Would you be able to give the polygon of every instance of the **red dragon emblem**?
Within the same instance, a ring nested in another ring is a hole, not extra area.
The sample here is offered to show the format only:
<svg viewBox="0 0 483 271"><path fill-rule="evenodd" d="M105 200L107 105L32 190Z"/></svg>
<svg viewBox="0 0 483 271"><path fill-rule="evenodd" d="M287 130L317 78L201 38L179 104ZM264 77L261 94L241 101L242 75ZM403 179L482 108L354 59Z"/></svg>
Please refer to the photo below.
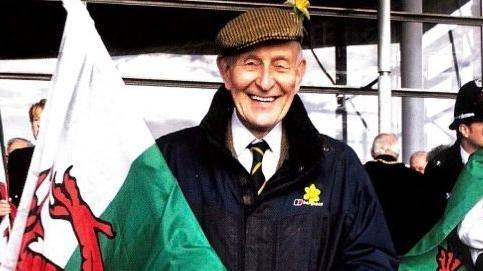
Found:
<svg viewBox="0 0 483 271"><path fill-rule="evenodd" d="M95 216L88 205L82 198L75 178L70 175L71 166L64 171L62 183L55 183L55 172L51 178L54 203L49 206L49 213L52 218L57 219L62 219L70 222L78 242L82 257L81 270L86 271L100 271L104 270L98 235L98 231L104 234L109 238L114 238L115 234L111 224L101 220ZM44 238L44 231L41 220L40 212L48 197L47 195L39 202L37 197L34 193L26 225L17 266L17 271L38 270L63 270L43 255L31 250L28 246L39 238ZM50 169L40 173L36 186L36 191L50 173Z"/></svg>
<svg viewBox="0 0 483 271"><path fill-rule="evenodd" d="M7 191L7 187L5 183L4 182L0 182L0 199L6 199L8 198Z"/></svg>
<svg viewBox="0 0 483 271"><path fill-rule="evenodd" d="M438 247L439 252L438 250L437 259L438 267L437 271L455 271L459 269L463 264L461 260L457 257L453 251L444 249L443 247Z"/></svg>

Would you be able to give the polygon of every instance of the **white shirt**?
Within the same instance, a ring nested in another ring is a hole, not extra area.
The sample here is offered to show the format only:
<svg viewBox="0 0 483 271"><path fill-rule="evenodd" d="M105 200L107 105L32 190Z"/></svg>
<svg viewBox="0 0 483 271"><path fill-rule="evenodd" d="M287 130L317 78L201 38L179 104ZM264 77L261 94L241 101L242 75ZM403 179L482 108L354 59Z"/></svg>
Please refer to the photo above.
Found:
<svg viewBox="0 0 483 271"><path fill-rule="evenodd" d="M460 153L462 160L462 161L464 165L468 162L470 154L460 145Z"/></svg>
<svg viewBox="0 0 483 271"><path fill-rule="evenodd" d="M483 252L483 201L481 198L475 205L465 216L463 220L458 227L458 235L461 241L469 247L473 262L474 264L479 254Z"/></svg>
<svg viewBox="0 0 483 271"><path fill-rule="evenodd" d="M239 119L234 109L231 122L233 145L236 156L238 160L248 172L250 172L253 160L253 156L252 153L248 147L249 144L261 141L261 139L257 139L242 123ZM268 144L269 148L264 154L262 162L262 171L267 181L273 176L276 171L280 156L282 135L282 125L280 121L263 139Z"/></svg>
<svg viewBox="0 0 483 271"><path fill-rule="evenodd" d="M480 254L483 252L483 199L480 199L471 210L467 213L462 221L458 227L458 235L460 239L465 245L469 246L470 251L473 263L475 263L478 256ZM461 145L460 148L460 153L462 158L463 164L466 164L469 158L470 154L465 151Z"/></svg>

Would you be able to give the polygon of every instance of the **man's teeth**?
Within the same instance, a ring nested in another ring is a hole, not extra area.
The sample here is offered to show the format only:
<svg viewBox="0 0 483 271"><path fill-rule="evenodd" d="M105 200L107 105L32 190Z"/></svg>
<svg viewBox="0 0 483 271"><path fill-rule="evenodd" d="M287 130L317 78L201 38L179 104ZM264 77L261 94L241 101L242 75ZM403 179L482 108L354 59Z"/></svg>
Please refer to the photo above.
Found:
<svg viewBox="0 0 483 271"><path fill-rule="evenodd" d="M275 98L273 97L262 97L254 95L250 95L251 99L262 102L271 102L275 100Z"/></svg>

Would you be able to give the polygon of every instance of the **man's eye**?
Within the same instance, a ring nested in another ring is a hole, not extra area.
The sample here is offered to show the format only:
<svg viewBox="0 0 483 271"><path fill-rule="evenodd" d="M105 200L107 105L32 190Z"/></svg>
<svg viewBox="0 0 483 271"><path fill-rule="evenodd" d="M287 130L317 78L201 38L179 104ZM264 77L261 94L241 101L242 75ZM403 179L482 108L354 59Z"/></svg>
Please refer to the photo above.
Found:
<svg viewBox="0 0 483 271"><path fill-rule="evenodd" d="M291 66L289 64L282 62L276 62L275 64L274 62L274 67L276 67L278 69L287 69Z"/></svg>
<svg viewBox="0 0 483 271"><path fill-rule="evenodd" d="M250 61L246 61L245 64L247 66L255 66L259 64L255 61L251 60Z"/></svg>

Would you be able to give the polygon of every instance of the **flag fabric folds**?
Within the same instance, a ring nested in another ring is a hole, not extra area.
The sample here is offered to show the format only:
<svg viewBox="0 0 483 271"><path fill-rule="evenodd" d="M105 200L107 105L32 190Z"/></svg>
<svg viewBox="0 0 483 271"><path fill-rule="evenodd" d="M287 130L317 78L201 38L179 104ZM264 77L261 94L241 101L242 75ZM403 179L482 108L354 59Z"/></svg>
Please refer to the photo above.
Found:
<svg viewBox="0 0 483 271"><path fill-rule="evenodd" d="M67 16L57 67L42 119L39 137L33 156L9 246L9 253L1 265L2 270L216 270L225 270L218 257L209 244L188 205L175 179L169 170L144 121L138 116L125 96L124 84L96 30L85 6L79 0L63 0Z"/></svg>
<svg viewBox="0 0 483 271"><path fill-rule="evenodd" d="M483 150L479 150L472 155L458 179L453 190L442 218L438 222L407 254L402 257L399 271L433 271L437 270L446 271L461 271L466 270L458 253L452 250L447 241L450 233L460 224L466 214L483 196Z"/></svg>

